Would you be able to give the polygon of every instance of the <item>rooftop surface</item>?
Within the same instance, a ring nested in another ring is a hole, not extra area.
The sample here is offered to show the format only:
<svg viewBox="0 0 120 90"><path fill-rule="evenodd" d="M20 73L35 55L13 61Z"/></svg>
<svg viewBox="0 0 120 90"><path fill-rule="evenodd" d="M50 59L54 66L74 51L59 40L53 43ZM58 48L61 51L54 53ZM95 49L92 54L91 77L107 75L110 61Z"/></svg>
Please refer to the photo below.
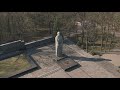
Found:
<svg viewBox="0 0 120 90"><path fill-rule="evenodd" d="M73 60L79 64L79 66L72 68L67 71L63 70L58 63L55 62L55 48L54 43L46 46L35 48L29 49L28 52L36 62L38 64L39 68L39 69L36 70L21 76L18 78L120 78L120 73L118 72L116 67L111 63L109 62L112 60L105 59L101 59L95 58L91 55L87 53L81 49L72 42L68 40L65 40L63 47L63 53L67 55L68 56L67 59L70 60L72 59Z"/></svg>

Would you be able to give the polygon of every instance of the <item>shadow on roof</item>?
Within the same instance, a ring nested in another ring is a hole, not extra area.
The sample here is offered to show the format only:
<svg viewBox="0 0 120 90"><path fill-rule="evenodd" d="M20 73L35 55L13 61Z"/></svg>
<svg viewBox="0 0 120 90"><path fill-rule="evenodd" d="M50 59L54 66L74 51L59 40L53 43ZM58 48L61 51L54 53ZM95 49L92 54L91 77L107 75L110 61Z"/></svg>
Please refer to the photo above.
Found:
<svg viewBox="0 0 120 90"><path fill-rule="evenodd" d="M74 56L70 56L68 57L75 60L86 61L91 61L95 62L104 61L113 61L109 59L97 58L92 58L80 57Z"/></svg>

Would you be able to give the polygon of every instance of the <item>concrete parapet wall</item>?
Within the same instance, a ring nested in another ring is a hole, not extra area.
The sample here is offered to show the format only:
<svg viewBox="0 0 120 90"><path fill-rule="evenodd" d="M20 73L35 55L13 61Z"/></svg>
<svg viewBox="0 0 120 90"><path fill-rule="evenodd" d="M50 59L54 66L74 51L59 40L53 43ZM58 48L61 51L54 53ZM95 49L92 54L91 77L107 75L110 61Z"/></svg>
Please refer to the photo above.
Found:
<svg viewBox="0 0 120 90"><path fill-rule="evenodd" d="M5 54L0 55L0 61L1 61L8 58L18 55L23 53L25 51L16 51L12 52Z"/></svg>
<svg viewBox="0 0 120 90"><path fill-rule="evenodd" d="M23 50L29 49L40 46L41 47L49 44L54 42L54 38L52 37L46 37L46 38L39 40L30 42L28 43L23 42L25 41L20 40L7 43L3 44L0 45L0 60L1 60L14 56L19 54L23 52L25 51Z"/></svg>
<svg viewBox="0 0 120 90"><path fill-rule="evenodd" d="M43 39L31 42L25 44L27 50L28 49L35 47L41 46L41 47L51 43L54 42L54 38L52 37L45 37L47 38Z"/></svg>
<svg viewBox="0 0 120 90"><path fill-rule="evenodd" d="M17 51L23 50L25 47L25 42L20 40L16 41L3 44L0 45L0 55L6 54Z"/></svg>

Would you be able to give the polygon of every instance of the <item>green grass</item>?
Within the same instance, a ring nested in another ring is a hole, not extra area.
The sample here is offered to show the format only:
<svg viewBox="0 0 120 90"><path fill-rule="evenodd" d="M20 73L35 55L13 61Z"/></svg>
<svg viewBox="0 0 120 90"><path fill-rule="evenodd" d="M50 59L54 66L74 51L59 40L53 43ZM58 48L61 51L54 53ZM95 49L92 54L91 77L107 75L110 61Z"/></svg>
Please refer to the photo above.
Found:
<svg viewBox="0 0 120 90"><path fill-rule="evenodd" d="M3 77L8 76L13 73L18 72L19 72L24 69L30 67L30 65L28 61L27 60L27 59L24 54L22 54L19 56L12 57L2 61L0 61L0 77Z"/></svg>

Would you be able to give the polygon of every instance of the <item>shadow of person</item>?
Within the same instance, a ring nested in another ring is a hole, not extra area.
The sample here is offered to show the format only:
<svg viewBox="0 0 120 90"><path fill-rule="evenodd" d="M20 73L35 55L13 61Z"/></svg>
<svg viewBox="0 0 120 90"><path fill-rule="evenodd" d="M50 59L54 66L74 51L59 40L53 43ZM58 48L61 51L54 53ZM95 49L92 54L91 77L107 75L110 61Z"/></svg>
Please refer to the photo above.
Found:
<svg viewBox="0 0 120 90"><path fill-rule="evenodd" d="M74 60L87 61L99 62L102 61L112 61L109 59L97 58L93 58L81 57L74 56L70 56L68 57Z"/></svg>

